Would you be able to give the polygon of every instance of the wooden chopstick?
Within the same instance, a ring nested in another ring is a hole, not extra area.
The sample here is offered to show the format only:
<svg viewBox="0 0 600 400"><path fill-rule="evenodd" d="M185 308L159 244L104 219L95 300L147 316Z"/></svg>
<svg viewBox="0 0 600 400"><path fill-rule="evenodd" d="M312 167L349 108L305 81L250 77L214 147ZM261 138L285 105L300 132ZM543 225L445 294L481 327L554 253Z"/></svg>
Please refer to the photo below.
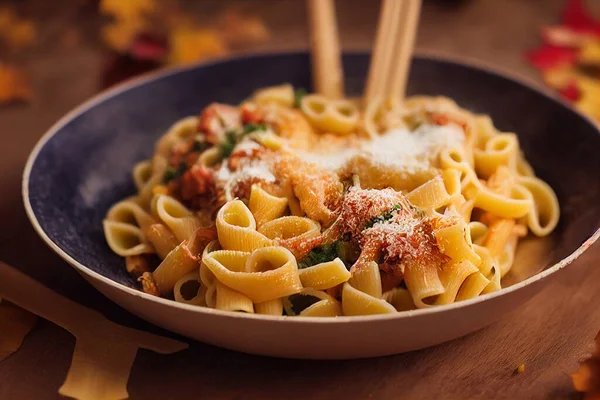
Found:
<svg viewBox="0 0 600 400"><path fill-rule="evenodd" d="M421 0L384 0L380 15L378 30L371 61L364 99L367 105L375 99L382 101L399 101L404 100L411 57L413 51L421 4Z"/></svg>
<svg viewBox="0 0 600 400"><path fill-rule="evenodd" d="M369 104L375 97L382 96L385 90L386 78L388 75L392 57L393 54L391 50L398 29L402 8L401 0L383 0L379 18L377 33L371 59L365 92L364 96L365 104Z"/></svg>
<svg viewBox="0 0 600 400"><path fill-rule="evenodd" d="M344 96L343 83L343 71L341 63L341 57L335 10L334 0L307 0L311 35L311 50L312 56L311 60L312 68L313 88L315 92L331 98L340 98Z"/></svg>
<svg viewBox="0 0 600 400"><path fill-rule="evenodd" d="M394 52L394 56L389 84L388 93L390 98L401 102L405 98L406 92L406 88L415 41L418 24L421 5L421 0L403 0L403 19L396 37L396 46Z"/></svg>

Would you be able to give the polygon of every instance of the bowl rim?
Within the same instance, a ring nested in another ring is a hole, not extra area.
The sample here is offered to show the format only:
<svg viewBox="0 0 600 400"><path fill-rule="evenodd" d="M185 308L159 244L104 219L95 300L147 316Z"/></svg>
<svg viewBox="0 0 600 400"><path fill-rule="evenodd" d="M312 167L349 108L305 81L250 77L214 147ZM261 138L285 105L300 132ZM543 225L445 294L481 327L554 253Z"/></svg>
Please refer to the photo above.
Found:
<svg viewBox="0 0 600 400"><path fill-rule="evenodd" d="M104 90L85 101L67 113L56 122L41 136L28 157L22 176L22 197L27 216L38 235L57 254L87 279L99 284L107 285L129 296L140 298L160 305L217 317L271 321L284 321L295 324L323 324L378 321L395 319L414 318L467 307L488 301L512 293L543 279L568 266L600 238L600 227L583 243L569 255L557 263L526 279L508 287L467 300L428 308L404 311L393 314L386 314L355 316L342 316L330 318L314 317L291 318L287 316L279 316L239 313L192 305L148 294L115 281L95 271L76 260L51 239L41 226L32 207L29 196L29 181L33 166L39 154L46 144L64 127L77 117L101 103L129 90L153 81L192 70L238 60L283 56L288 57L308 54L307 50L294 50L290 51L270 51L242 53L179 67L169 67L137 76ZM528 88L570 110L588 122L600 132L600 126L589 117L583 114L548 90L539 86L534 80L497 66L492 66L479 60L461 56L449 55L439 51L423 50L415 52L414 58L443 62L483 71L515 82ZM345 51L344 55L354 55L369 54L369 51Z"/></svg>

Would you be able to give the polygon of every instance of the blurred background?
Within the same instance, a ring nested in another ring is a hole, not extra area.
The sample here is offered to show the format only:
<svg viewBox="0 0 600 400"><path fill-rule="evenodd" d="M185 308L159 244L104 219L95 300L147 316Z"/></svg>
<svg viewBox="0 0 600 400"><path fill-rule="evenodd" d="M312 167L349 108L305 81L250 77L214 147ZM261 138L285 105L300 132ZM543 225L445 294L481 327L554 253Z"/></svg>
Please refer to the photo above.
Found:
<svg viewBox="0 0 600 400"><path fill-rule="evenodd" d="M2 155L0 159L0 187L11 193L19 193L21 174L28 154L43 132L73 107L103 89L137 74L161 68L186 64L242 52L306 49L309 42L305 0L0 0L0 131ZM417 51L429 51L477 59L527 77L540 85L546 85L585 112L600 119L600 0L424 0L417 40ZM337 0L337 14L342 46L344 50L367 50L371 48L378 18L379 0ZM18 239L25 228L25 217L18 196L0 198L4 228L0 233L0 240L5 244ZM8 262L18 258L7 245L0 256Z"/></svg>

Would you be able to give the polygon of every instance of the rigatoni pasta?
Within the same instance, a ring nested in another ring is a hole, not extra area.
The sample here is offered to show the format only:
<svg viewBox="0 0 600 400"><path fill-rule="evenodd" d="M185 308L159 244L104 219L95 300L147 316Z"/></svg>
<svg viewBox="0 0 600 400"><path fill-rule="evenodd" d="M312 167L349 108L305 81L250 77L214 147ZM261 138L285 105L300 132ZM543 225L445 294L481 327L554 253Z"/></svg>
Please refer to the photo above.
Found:
<svg viewBox="0 0 600 400"><path fill-rule="evenodd" d="M107 213L104 227L107 243L114 252L127 258L127 269L146 292L187 304L228 311L272 315L327 317L393 313L471 299L501 289L502 279L512 268L519 239L529 233L544 237L552 232L559 221L559 203L551 187L536 176L520 149L517 134L497 131L489 117L464 111L454 101L441 97L414 96L399 104L374 101L361 111L355 101L305 94L286 84L258 91L238 106L212 103L198 115L177 122L156 144L154 157L133 166L133 178L138 194L115 204Z"/></svg>

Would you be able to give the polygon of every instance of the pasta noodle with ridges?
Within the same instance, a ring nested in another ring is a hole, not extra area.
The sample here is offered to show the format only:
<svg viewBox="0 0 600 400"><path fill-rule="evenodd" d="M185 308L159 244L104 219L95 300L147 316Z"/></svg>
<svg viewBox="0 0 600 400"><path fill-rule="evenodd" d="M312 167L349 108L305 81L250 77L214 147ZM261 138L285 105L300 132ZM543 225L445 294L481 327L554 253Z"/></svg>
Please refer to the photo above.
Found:
<svg viewBox="0 0 600 400"><path fill-rule="evenodd" d="M132 176L138 194L115 204L107 213L103 225L108 246L117 254L128 259L128 272L138 262L146 268L139 279L144 292L173 297L178 302L228 311L273 315L328 317L392 313L467 300L501 289L504 277L513 266L519 239L526 235L545 236L553 232L561 216L557 197L549 185L537 177L521 150L517 134L497 130L488 116L472 114L445 97L413 96L401 102L374 98L362 110L356 101L301 93L288 84L258 90L238 106L213 103L197 115L175 122L156 143L154 156L133 166ZM153 272L146 263L152 253L162 261Z"/></svg>

